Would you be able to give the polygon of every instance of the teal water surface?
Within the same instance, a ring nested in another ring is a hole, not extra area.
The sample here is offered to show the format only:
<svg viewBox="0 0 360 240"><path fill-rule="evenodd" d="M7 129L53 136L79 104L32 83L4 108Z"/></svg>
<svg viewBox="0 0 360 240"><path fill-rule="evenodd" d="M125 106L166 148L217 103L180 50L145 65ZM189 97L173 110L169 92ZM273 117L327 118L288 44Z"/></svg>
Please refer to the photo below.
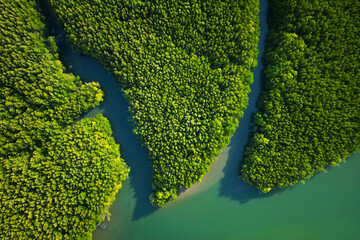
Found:
<svg viewBox="0 0 360 240"><path fill-rule="evenodd" d="M239 166L251 126L250 121L256 110L255 104L260 92L263 67L262 59L267 31L267 1L260 0L260 19L261 31L259 47L259 62L254 74L254 82L251 87L252 91L249 97L249 104L236 132L232 137L229 146L225 147L201 183L181 193L177 199L158 210L150 205L148 197L151 191L151 164L146 152L132 132L133 126L126 101L113 78L94 59L74 53L66 42L60 40L61 57L64 64L71 67L71 71L86 81L95 81L100 83L106 95L104 102L83 117L89 117L102 112L111 122L116 140L121 146L122 156L131 168L130 177L119 192L111 210L111 221L105 223L106 229L97 229L92 237L96 240L127 239L151 240L204 239L208 240L253 239L265 240L318 239L360 239L360 173L360 154L355 154L339 167L329 169L327 173L319 173L304 184L298 184L291 188L262 195L255 189L242 182L238 177ZM55 28L55 34L62 40L65 34Z"/></svg>

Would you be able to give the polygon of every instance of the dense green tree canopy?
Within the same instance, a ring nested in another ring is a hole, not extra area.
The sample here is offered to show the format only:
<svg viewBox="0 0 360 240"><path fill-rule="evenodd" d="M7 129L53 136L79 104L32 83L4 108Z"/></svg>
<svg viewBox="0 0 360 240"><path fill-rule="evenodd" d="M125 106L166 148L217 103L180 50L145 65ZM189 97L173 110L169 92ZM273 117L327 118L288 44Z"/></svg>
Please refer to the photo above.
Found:
<svg viewBox="0 0 360 240"><path fill-rule="evenodd" d="M103 95L97 83L83 83L73 75L66 72L58 58L56 44L53 37L48 37L43 23L34 1L12 0L14 1L0 1L0 172L0 239L91 239L91 233L99 222L109 215L107 210L114 200L115 195L128 174L128 169L119 154L119 147L113 139L110 125L106 118L100 115L92 119L84 119L75 123L76 119L88 109L99 104Z"/></svg>
<svg viewBox="0 0 360 240"><path fill-rule="evenodd" d="M154 191L152 203L157 206L163 206L166 202L175 198L180 187L189 187L192 183L200 181L221 147L226 145L235 129L247 103L247 96L252 78L251 68L256 66L258 33L258 1L253 0L241 1L230 0L224 1L172 1L162 0L128 1L106 0L102 1L84 0L49 0L71 41L80 51L96 58L113 73L120 83L128 100L136 127L135 131L149 150L149 154L153 162L153 181Z"/></svg>
<svg viewBox="0 0 360 240"><path fill-rule="evenodd" d="M270 19L270 31L266 56L265 89L259 102L259 111L255 118L256 131L251 138L246 150L246 154L241 173L244 180L265 192L275 187L282 187L295 184L301 179L311 177L315 172L322 171L325 167L336 165L360 147L360 37L360 2L356 0L324 0L318 1L272 0L270 6L272 13Z"/></svg>

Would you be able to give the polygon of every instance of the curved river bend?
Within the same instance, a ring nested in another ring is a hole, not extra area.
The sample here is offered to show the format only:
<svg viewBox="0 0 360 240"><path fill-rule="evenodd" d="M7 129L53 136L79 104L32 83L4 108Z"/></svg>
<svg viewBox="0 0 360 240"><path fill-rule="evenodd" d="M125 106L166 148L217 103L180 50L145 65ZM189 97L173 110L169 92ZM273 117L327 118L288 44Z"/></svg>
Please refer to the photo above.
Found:
<svg viewBox="0 0 360 240"><path fill-rule="evenodd" d="M71 66L71 71L86 81L100 82L106 96L100 107L94 109L83 117L90 117L101 111L111 122L116 140L121 146L121 154L131 168L130 178L126 181L111 209L111 221L104 224L105 229L97 229L92 237L96 240L128 239L151 240L204 239L208 240L243 239L275 240L306 239L360 239L360 173L360 154L355 154L339 167L332 169L327 173L319 173L305 184L298 184L294 187L267 195L259 195L258 191L238 180L238 169L248 137L251 118L256 111L255 104L261 90L261 83L263 68L262 57L264 52L265 38L268 31L267 22L267 1L260 0L260 20L261 30L259 46L259 59L249 97L249 104L236 132L232 137L229 146L223 149L217 160L213 164L209 173L203 178L203 182L195 185L181 194L174 202L169 203L160 209L155 209L150 205L148 197L151 190L151 165L145 149L140 144L132 131L132 125L127 103L120 90L119 86L97 61L73 52L70 47L64 40L64 34L58 29L53 29L60 39L61 59L66 66ZM55 21L53 17L49 16L50 25Z"/></svg>

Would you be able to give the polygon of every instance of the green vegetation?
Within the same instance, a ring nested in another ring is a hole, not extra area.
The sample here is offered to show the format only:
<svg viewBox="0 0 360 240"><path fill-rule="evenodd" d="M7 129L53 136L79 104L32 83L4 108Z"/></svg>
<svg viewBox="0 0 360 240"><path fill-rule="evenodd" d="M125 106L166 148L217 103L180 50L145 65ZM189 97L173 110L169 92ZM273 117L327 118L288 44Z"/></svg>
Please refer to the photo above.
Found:
<svg viewBox="0 0 360 240"><path fill-rule="evenodd" d="M71 41L78 50L99 60L106 68L112 72L120 83L129 103L135 125L135 130L142 142L149 150L149 154L153 162L153 179L154 193L152 197L152 203L157 206L163 206L167 201L175 199L179 188L188 187L195 182L199 182L222 147L229 142L229 136L234 132L248 100L249 86L252 81L252 74L250 69L256 65L258 33L258 1L253 0L243 1L230 0L226 1L125 1L109 0L105 1L75 0L49 0Z"/></svg>
<svg viewBox="0 0 360 240"><path fill-rule="evenodd" d="M246 154L241 173L244 180L264 192L268 192L275 187L282 187L292 185L300 180L310 178L315 172L322 171L325 167L336 165L360 147L360 14L360 2L356 0L326 0L319 1L273 0L271 4L270 31L266 56L267 67L265 73L266 77L265 88L255 120L256 130L246 149Z"/></svg>
<svg viewBox="0 0 360 240"><path fill-rule="evenodd" d="M119 154L119 147L113 139L110 125L106 118L99 114L93 119L84 119L75 123L73 122L89 108L98 105L103 95L97 83L82 84L80 80L66 71L58 59L56 44L53 37L47 37L45 28L34 1L11 0L13 1L0 1L0 173L0 239L91 239L91 233L99 222L109 215L107 210L114 200L115 195L128 174L128 169Z"/></svg>

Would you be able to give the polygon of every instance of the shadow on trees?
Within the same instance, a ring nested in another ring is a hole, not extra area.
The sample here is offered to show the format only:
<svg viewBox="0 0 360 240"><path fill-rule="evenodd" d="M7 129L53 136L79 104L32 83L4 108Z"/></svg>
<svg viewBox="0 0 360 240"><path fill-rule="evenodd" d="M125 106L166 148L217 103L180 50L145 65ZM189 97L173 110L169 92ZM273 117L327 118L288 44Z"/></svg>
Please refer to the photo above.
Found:
<svg viewBox="0 0 360 240"><path fill-rule="evenodd" d="M225 167L223 168L224 176L221 181L220 184L219 196L229 198L238 201L243 204L253 199L263 198L270 197L273 195L282 193L284 190L276 189L266 194L264 194L260 191L254 187L249 185L242 180L239 175L241 164L240 160L244 158L244 152L248 139L249 138L244 136L249 130L250 120L254 114L247 114L247 112L242 120L241 126L236 132L231 139L228 159Z"/></svg>

